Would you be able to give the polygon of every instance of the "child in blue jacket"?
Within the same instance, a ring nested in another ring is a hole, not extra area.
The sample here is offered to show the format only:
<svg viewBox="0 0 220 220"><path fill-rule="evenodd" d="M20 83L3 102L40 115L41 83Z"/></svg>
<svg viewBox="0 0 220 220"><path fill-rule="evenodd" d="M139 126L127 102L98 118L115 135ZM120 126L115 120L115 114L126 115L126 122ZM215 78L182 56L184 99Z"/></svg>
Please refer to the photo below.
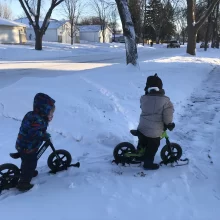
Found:
<svg viewBox="0 0 220 220"><path fill-rule="evenodd" d="M26 191L31 189L34 185L30 183L33 177L38 175L38 173L36 169L37 165L37 152L43 141L47 140L50 136L46 131L49 123L52 119L55 108L55 102L52 98L47 95L42 93L38 93L34 98L33 111L28 112L23 118L19 132L16 143L16 150L20 153L21 159L21 174L20 179L17 186L18 190L22 191Z"/></svg>

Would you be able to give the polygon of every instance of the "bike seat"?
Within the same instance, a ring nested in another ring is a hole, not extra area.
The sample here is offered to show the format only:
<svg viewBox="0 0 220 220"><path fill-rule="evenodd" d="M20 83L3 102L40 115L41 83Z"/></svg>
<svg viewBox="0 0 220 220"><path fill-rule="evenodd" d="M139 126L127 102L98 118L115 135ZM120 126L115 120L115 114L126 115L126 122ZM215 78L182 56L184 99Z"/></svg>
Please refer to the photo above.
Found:
<svg viewBox="0 0 220 220"><path fill-rule="evenodd" d="M130 133L134 136L138 136L138 130L130 130Z"/></svg>
<svg viewBox="0 0 220 220"><path fill-rule="evenodd" d="M17 159L20 158L20 154L18 152L16 153L10 153L10 155L13 159Z"/></svg>

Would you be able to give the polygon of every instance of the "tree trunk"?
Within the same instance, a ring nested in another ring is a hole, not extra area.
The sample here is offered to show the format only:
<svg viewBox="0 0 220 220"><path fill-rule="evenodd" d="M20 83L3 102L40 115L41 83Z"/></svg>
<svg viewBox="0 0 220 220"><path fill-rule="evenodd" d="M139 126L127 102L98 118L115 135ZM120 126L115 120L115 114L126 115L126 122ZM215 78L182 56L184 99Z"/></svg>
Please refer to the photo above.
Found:
<svg viewBox="0 0 220 220"><path fill-rule="evenodd" d="M144 47L145 43L145 39L144 34L143 32L142 39L142 44Z"/></svg>
<svg viewBox="0 0 220 220"><path fill-rule="evenodd" d="M159 44L159 40L160 40L158 35L157 37L156 35L156 44Z"/></svg>
<svg viewBox="0 0 220 220"><path fill-rule="evenodd" d="M217 8L216 11L217 9L216 14L216 33L215 31L216 35L216 46L215 44L216 48L218 48L219 50L220 38L220 34L218 32L218 24L217 24L219 16L219 13L220 1L218 5L217 4Z"/></svg>
<svg viewBox="0 0 220 220"><path fill-rule="evenodd" d="M196 55L196 49L195 51L196 47L196 44L197 32L193 26L193 28L189 28L188 26L188 40L187 49L187 53L191 55Z"/></svg>
<svg viewBox="0 0 220 220"><path fill-rule="evenodd" d="M212 11L215 6L219 1L220 0L213 0L207 10L201 17L197 23L195 21L195 0L187 0L187 23L188 27L187 29L188 33L188 37L187 52L188 53L192 55L196 55L196 39L197 33L199 29L205 21Z"/></svg>
<svg viewBox="0 0 220 220"><path fill-rule="evenodd" d="M123 28L124 35L125 41L126 54L126 58L127 64L131 64L135 66L137 65L138 54L137 53L136 39L135 34L134 25L132 21L130 12L128 6L127 0L115 0L117 4L118 9L122 24Z"/></svg>
<svg viewBox="0 0 220 220"><path fill-rule="evenodd" d="M210 27L211 23L211 16L209 16L208 21L207 28L206 32L205 39L204 51L207 51L209 38Z"/></svg>
<svg viewBox="0 0 220 220"><path fill-rule="evenodd" d="M106 42L105 37L105 28L102 32L103 39L103 43L105 43Z"/></svg>
<svg viewBox="0 0 220 220"><path fill-rule="evenodd" d="M145 38L146 24L146 1L144 1L144 20L142 28L142 38L143 42L142 43L144 47L145 44Z"/></svg>
<svg viewBox="0 0 220 220"><path fill-rule="evenodd" d="M102 24L101 27L101 33L103 41L102 43L105 43L105 25Z"/></svg>
<svg viewBox="0 0 220 220"><path fill-rule="evenodd" d="M211 48L215 48L216 38L216 24L215 22L213 26L212 39Z"/></svg>
<svg viewBox="0 0 220 220"><path fill-rule="evenodd" d="M204 51L207 51L209 36L209 34L211 22L211 13L208 18L208 22L206 31L205 40ZM210 4L210 0L208 0L208 4L207 6L208 8Z"/></svg>
<svg viewBox="0 0 220 220"><path fill-rule="evenodd" d="M38 30L36 30L35 33L36 40L35 41L35 50L42 50L42 43L43 37L42 33Z"/></svg>
<svg viewBox="0 0 220 220"><path fill-rule="evenodd" d="M220 34L218 37L217 35L216 48L219 49L220 43Z"/></svg>
<svg viewBox="0 0 220 220"><path fill-rule="evenodd" d="M187 23L188 27L187 28L188 36L187 53L191 55L196 55L196 50L195 52L196 46L196 42L197 32L195 28L195 0L187 0Z"/></svg>
<svg viewBox="0 0 220 220"><path fill-rule="evenodd" d="M73 45L74 41L73 43L74 39L74 26L73 28L74 24L72 22L71 24L71 45Z"/></svg>
<svg viewBox="0 0 220 220"><path fill-rule="evenodd" d="M115 37L116 33L115 28L113 31L113 38L115 43L116 39L116 35Z"/></svg>
<svg viewBox="0 0 220 220"><path fill-rule="evenodd" d="M185 33L186 32L182 31L183 44L184 46L185 42Z"/></svg>
<svg viewBox="0 0 220 220"><path fill-rule="evenodd" d="M219 5L218 3L215 9L215 18L213 28L212 42L211 47L213 48L217 47L218 41L218 21L219 7L220 3Z"/></svg>

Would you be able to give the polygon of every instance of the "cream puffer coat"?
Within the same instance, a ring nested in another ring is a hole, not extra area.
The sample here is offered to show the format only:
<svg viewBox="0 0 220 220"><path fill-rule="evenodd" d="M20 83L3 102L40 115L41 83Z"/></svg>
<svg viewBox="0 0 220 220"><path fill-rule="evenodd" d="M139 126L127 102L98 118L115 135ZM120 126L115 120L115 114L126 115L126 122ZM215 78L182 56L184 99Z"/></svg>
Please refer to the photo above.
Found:
<svg viewBox="0 0 220 220"><path fill-rule="evenodd" d="M169 98L169 97L165 96L165 93L163 89L161 90L157 89L160 91L151 90L147 95L143 95L140 100L141 108L142 112L141 113L139 122L138 129L141 133L147 137L155 138L160 137L163 132L164 126L164 124L168 125L168 124L173 122L173 118L174 108L172 103Z"/></svg>

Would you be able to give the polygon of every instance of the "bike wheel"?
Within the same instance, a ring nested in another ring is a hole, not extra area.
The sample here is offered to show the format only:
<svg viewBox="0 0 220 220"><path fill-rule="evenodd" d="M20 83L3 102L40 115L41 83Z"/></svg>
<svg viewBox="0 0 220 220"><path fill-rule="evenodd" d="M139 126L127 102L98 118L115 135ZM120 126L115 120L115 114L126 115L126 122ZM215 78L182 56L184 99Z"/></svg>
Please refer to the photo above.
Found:
<svg viewBox="0 0 220 220"><path fill-rule="evenodd" d="M20 170L16 165L8 163L5 164L1 165L0 166L0 190L3 190L12 188L17 186L19 178L20 178Z"/></svg>
<svg viewBox="0 0 220 220"><path fill-rule="evenodd" d="M180 145L176 143L170 143L170 145L172 152L170 152L169 147L166 145L163 147L160 153L161 159L164 161L166 161L170 159L172 155L172 157L173 159L178 160L181 158L182 154L182 149Z"/></svg>
<svg viewBox="0 0 220 220"><path fill-rule="evenodd" d="M126 159L125 153L132 153L136 152L136 149L135 148L131 143L127 142L123 142L119 144L115 147L115 148L113 152L113 155L116 161L122 161L125 157Z"/></svg>
<svg viewBox="0 0 220 220"><path fill-rule="evenodd" d="M47 163L49 168L53 171L60 170L61 167L65 165L67 167L71 164L72 160L71 154L68 151L64 150L60 149L62 150L57 150L49 155ZM58 159L56 155L58 155L60 159L60 160Z"/></svg>

